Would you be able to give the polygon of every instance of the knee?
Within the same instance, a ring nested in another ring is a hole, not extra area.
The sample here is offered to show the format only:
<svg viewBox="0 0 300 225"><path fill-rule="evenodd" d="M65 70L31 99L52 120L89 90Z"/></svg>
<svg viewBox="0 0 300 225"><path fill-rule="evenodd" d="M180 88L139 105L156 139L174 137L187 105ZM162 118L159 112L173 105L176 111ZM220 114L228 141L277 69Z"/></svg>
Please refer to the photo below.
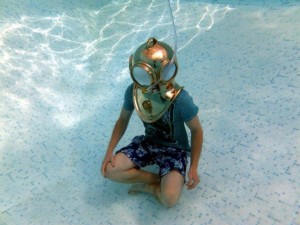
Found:
<svg viewBox="0 0 300 225"><path fill-rule="evenodd" d="M111 166L113 165L109 162L106 166L105 171L105 177L109 179L113 179L115 176L119 171L118 167L116 166Z"/></svg>
<svg viewBox="0 0 300 225"><path fill-rule="evenodd" d="M179 198L178 194L177 194L170 193L166 194L162 200L162 204L168 208L170 208L176 205L179 199Z"/></svg>

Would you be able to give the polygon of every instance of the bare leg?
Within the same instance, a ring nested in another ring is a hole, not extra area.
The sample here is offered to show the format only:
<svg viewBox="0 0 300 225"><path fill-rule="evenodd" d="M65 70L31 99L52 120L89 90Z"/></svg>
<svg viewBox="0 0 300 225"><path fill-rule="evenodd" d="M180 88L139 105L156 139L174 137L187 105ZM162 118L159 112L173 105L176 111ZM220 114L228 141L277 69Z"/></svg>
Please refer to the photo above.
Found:
<svg viewBox="0 0 300 225"><path fill-rule="evenodd" d="M135 168L135 164L124 154L122 153L118 153L115 157L115 167L112 166L111 163L107 164L106 169L107 178L111 180L123 183L145 183L149 184L154 183L158 183L160 178L158 174L156 174L149 172L141 170Z"/></svg>
<svg viewBox="0 0 300 225"><path fill-rule="evenodd" d="M133 185L129 191L129 193L144 192L149 193L156 197L161 203L167 207L171 207L175 205L179 199L183 188L184 183L184 179L183 177L179 172L175 171L171 171L171 172L163 177L160 184L158 183L151 183L139 184Z"/></svg>

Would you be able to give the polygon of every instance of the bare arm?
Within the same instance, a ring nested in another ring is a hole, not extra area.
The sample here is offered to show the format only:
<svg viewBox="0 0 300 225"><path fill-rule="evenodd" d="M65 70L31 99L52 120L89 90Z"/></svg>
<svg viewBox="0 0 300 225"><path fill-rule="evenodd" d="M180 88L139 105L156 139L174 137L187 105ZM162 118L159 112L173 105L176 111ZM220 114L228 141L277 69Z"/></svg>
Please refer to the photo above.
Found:
<svg viewBox="0 0 300 225"><path fill-rule="evenodd" d="M194 117L194 118L186 123L189 128L191 132L191 165L188 174L188 176L189 180L187 184L189 190L195 188L200 181L200 179L198 175L198 171L197 171L203 144L203 130L201 126L200 122L197 116Z"/></svg>
<svg viewBox="0 0 300 225"><path fill-rule="evenodd" d="M114 159L113 152L118 143L124 134L126 130L132 114L132 111L127 111L129 110L122 109L119 117L115 124L107 150L105 157L102 163L101 170L102 175L105 177L105 168L108 162L111 162L114 167Z"/></svg>

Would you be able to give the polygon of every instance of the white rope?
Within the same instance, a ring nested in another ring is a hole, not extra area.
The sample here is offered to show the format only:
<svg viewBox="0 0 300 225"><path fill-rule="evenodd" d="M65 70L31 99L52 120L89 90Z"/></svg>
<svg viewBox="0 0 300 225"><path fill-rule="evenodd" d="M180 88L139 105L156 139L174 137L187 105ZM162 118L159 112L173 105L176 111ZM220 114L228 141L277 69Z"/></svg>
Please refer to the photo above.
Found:
<svg viewBox="0 0 300 225"><path fill-rule="evenodd" d="M175 60L177 49L177 37L176 28L174 20L173 12L171 7L171 3L170 0L167 0L167 2L171 19L172 21L174 39L174 43L173 54L172 58L169 64L165 69L159 80L147 88L146 87L146 91L148 91L150 90L160 82L166 75L169 71L171 67Z"/></svg>

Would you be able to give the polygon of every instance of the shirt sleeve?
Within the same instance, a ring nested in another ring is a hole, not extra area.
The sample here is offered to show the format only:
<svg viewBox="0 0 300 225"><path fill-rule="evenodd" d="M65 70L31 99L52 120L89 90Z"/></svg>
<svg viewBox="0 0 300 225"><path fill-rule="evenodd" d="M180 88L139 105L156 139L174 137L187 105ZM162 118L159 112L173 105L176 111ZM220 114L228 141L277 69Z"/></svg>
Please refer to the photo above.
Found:
<svg viewBox="0 0 300 225"><path fill-rule="evenodd" d="M195 104L192 97L191 97L187 91L183 90L182 90L179 96L179 103L180 113L184 122L190 121L192 119L198 114L199 108Z"/></svg>
<svg viewBox="0 0 300 225"><path fill-rule="evenodd" d="M133 84L132 84L128 86L125 92L124 98L123 107L125 110L132 111L134 110L133 97Z"/></svg>

